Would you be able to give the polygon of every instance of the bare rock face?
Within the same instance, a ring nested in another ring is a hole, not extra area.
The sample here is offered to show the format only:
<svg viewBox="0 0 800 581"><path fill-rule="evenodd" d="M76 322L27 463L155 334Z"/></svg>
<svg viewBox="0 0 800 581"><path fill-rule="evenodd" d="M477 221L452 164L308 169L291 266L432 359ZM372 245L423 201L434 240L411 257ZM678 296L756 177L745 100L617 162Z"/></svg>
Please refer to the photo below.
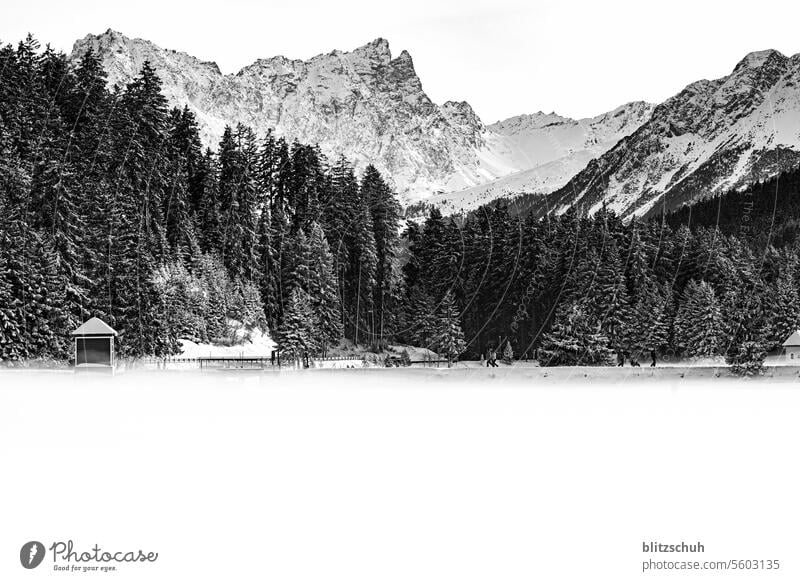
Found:
<svg viewBox="0 0 800 581"><path fill-rule="evenodd" d="M489 179L458 191L452 191L434 196L430 199L446 213L474 209L483 204L499 198L511 198L524 194L548 194L562 187L592 160L607 152L623 138L631 134L650 118L655 105L642 102L633 102L596 117L577 120L563 117L554 113L546 114L542 112L514 117L488 126L482 134L482 140L476 144L481 169L486 168L489 174L501 175L496 179Z"/></svg>
<svg viewBox="0 0 800 581"><path fill-rule="evenodd" d="M269 129L290 140L319 144L328 156L346 155L360 170L371 162L393 182L404 201L426 200L443 204L445 211L458 211L484 199L470 190L514 173L523 191L551 192L647 120L653 106L635 102L596 118L578 121L545 114L518 117L486 127L468 103L450 101L439 107L428 98L415 71L411 56L405 50L393 59L387 40L377 39L351 52L334 51L305 61L277 57L259 60L232 75L223 75L215 63L201 61L184 53L164 49L146 40L130 38L111 30L99 35L89 35L75 43L71 57L78 60L90 47L98 54L108 75L109 85L124 85L137 75L145 61L149 61L162 80L164 93L172 105L188 106L197 116L205 144L215 148L226 124L244 123L262 135ZM546 168L527 181L525 172L555 162L561 165L556 173ZM499 188L496 195L520 193Z"/></svg>
<svg viewBox="0 0 800 581"><path fill-rule="evenodd" d="M234 74L223 75L215 64L110 31L76 41L71 58L77 59L91 47L101 59L111 85L128 83L148 60L162 79L164 93L173 105L190 107L197 115L205 144L215 148L226 124L244 123L263 135L269 128L290 140L319 144L328 156L346 155L361 170L371 162L392 181L406 203L422 200L438 205L447 213L470 209L497 198L533 194L530 206L538 213L563 212L572 205L589 214L604 205L625 216L649 215L766 178L800 165L800 55L789 58L773 50L751 53L741 60L728 77L696 82L658 106L635 101L593 118L576 120L542 112L512 118L486 126L466 101L449 101L440 106L429 100L415 71L411 56L405 50L393 59L387 40L377 39L350 52L335 51L304 61L277 57L259 60Z"/></svg>
<svg viewBox="0 0 800 581"><path fill-rule="evenodd" d="M245 123L262 135L270 128L288 139L320 144L326 154L333 156L344 154L360 167L372 162L393 180L400 191L409 194L421 194L444 185L459 169L469 173L469 168L456 166L474 164L474 143L483 125L474 113L455 122L447 107L441 108L432 102L423 90L410 55L405 51L393 59L386 39L378 39L348 53L336 51L304 61L277 57L259 60L233 75L222 75L215 63L203 62L184 53L163 49L145 40L128 38L111 30L98 36L90 35L75 43L71 57L76 60L90 47L100 56L111 85L128 83L148 60L162 79L164 93L173 105L187 105L197 114L205 143L213 147L219 140L226 124Z"/></svg>
<svg viewBox="0 0 800 581"><path fill-rule="evenodd" d="M658 214L728 190L741 188L800 165L800 55L789 58L773 50L750 53L738 63L730 75L713 81L703 80L691 84L682 91L655 108L650 119L603 155L592 161L562 188L554 193L537 211L541 214L550 211L561 212L576 205L584 213L593 213L603 204L625 216Z"/></svg>

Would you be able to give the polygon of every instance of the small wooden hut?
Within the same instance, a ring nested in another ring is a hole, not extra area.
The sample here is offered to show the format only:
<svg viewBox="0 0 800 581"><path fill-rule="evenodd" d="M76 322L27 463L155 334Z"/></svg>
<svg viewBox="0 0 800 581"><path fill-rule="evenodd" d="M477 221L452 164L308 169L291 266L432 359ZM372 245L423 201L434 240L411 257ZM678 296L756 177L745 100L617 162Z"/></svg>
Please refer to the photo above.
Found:
<svg viewBox="0 0 800 581"><path fill-rule="evenodd" d="M791 360L795 360L800 365L800 331L794 331L783 344L785 356L786 359Z"/></svg>
<svg viewBox="0 0 800 581"><path fill-rule="evenodd" d="M75 369L88 368L114 368L114 338L119 333L97 317L93 317L84 323L72 333L74 339Z"/></svg>

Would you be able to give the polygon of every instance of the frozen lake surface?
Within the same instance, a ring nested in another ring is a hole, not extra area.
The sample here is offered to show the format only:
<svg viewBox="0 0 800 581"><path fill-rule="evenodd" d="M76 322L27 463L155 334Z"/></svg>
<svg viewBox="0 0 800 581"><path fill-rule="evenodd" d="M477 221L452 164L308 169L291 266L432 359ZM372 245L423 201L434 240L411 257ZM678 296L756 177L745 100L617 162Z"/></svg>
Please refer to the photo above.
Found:
<svg viewBox="0 0 800 581"><path fill-rule="evenodd" d="M800 390L794 374L750 381L699 375L681 379L676 370L642 368L549 370L521 367L495 369L377 369L266 373L132 372L105 379L59 372L0 372L0 462L4 473L0 543L11 548L33 539L151 549L162 555L146 574L134 568L114 573L116 579L428 579L640 579L642 540L673 539L704 542L711 558L784 558L791 573L790 559L796 552L800 503L796 448L800 435ZM17 578L19 564L0 562L0 578Z"/></svg>

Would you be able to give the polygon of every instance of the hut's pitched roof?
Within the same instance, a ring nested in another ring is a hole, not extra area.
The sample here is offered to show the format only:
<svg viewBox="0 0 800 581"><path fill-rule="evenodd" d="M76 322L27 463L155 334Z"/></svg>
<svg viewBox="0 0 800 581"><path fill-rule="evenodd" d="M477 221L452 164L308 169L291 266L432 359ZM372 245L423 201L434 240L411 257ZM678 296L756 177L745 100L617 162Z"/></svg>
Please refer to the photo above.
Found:
<svg viewBox="0 0 800 581"><path fill-rule="evenodd" d="M784 347L793 346L800 346L800 331L795 331L783 344Z"/></svg>
<svg viewBox="0 0 800 581"><path fill-rule="evenodd" d="M93 335L111 335L116 336L118 333L103 321L96 317L92 317L78 328L72 332L72 336Z"/></svg>

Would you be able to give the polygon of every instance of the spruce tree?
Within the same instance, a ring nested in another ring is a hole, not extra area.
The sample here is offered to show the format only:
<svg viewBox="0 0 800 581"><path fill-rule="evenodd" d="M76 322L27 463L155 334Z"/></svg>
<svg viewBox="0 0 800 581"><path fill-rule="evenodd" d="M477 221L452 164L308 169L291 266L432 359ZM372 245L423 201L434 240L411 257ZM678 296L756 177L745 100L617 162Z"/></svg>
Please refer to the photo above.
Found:
<svg viewBox="0 0 800 581"><path fill-rule="evenodd" d="M684 355L691 357L712 357L720 354L723 329L721 310L714 290L707 282L691 280L684 290L680 306L676 314L675 323L675 339L678 347Z"/></svg>
<svg viewBox="0 0 800 581"><path fill-rule="evenodd" d="M771 347L776 347L783 343L790 335L800 328L800 297L795 283L796 275L796 265L791 261L782 271L771 292L771 299L766 303L768 323L768 340Z"/></svg>
<svg viewBox="0 0 800 581"><path fill-rule="evenodd" d="M460 314L455 303L452 293L448 291L445 295L439 307L435 340L435 346L437 351L446 357L449 367L463 353L466 348L466 344L464 340L464 334L460 324Z"/></svg>
<svg viewBox="0 0 800 581"><path fill-rule="evenodd" d="M399 225L400 206L391 190L375 167L370 164L366 169L360 185L362 201L369 207L375 243L375 313L377 340L382 349L393 334L397 321L399 303L397 294L398 276L396 265Z"/></svg>
<svg viewBox="0 0 800 581"><path fill-rule="evenodd" d="M503 352L503 360L510 365L514 360L514 355L512 346L510 341L506 341L506 343Z"/></svg>
<svg viewBox="0 0 800 581"><path fill-rule="evenodd" d="M599 323L593 323L584 306L578 303L561 306L558 311L552 330L544 336L541 347L538 351L538 360L541 366L609 365L614 357L608 346L608 339L602 332Z"/></svg>
<svg viewBox="0 0 800 581"><path fill-rule="evenodd" d="M431 347L436 336L437 326L436 306L431 296L415 285L407 302L406 315L407 329L405 333L412 343L419 346L429 348Z"/></svg>
<svg viewBox="0 0 800 581"><path fill-rule="evenodd" d="M308 265L307 277L304 287L309 296L313 312L317 323L316 328L318 335L317 339L324 357L329 346L336 344L341 339L343 332L341 308L337 286L337 282L333 270L333 258L323 231L319 224L312 222L310 234L308 240L306 264Z"/></svg>
<svg viewBox="0 0 800 581"><path fill-rule="evenodd" d="M636 298L631 310L626 329L626 343L632 357L637 358L650 351L658 351L666 345L669 337L669 317L668 313L669 293L647 274L640 281Z"/></svg>
<svg viewBox="0 0 800 581"><path fill-rule="evenodd" d="M276 340L280 351L289 357L296 360L312 354L316 351L318 344L315 338L317 333L316 323L308 295L300 288L295 288L291 294L281 323L276 334Z"/></svg>

